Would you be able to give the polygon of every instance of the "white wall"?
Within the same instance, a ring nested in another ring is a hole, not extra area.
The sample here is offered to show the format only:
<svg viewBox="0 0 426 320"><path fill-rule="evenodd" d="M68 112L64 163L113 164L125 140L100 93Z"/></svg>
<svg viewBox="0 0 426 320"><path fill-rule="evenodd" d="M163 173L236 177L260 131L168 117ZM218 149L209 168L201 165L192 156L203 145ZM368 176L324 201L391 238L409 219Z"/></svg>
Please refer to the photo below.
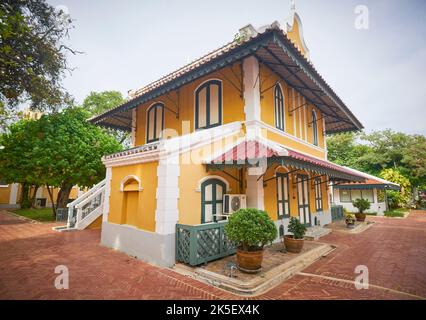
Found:
<svg viewBox="0 0 426 320"><path fill-rule="evenodd" d="M386 210L386 206L385 202L382 202L378 203L377 200L377 189L375 188L373 189L374 203L370 203L371 206L369 210L365 211L368 213L377 212L378 215L384 215L384 211ZM358 209L354 207L352 203L350 202L341 202L340 199L340 189L334 189L333 194L334 205L341 205L347 210L350 212L358 212Z"/></svg>

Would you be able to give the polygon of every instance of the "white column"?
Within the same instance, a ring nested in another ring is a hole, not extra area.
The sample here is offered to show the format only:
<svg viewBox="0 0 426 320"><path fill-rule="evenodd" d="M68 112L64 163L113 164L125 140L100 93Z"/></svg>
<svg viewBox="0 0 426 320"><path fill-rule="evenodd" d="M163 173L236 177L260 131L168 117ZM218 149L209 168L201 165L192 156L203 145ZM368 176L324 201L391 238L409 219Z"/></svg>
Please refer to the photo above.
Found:
<svg viewBox="0 0 426 320"><path fill-rule="evenodd" d="M264 192L263 183L262 168L257 168L249 168L247 172L247 190L246 188L247 206L249 208L256 208L264 211Z"/></svg>
<svg viewBox="0 0 426 320"><path fill-rule="evenodd" d="M253 121L261 121L260 91L259 63L255 56L251 56L243 60L243 72L244 94L244 99L245 105L244 109L246 121L250 122ZM249 124L247 127L247 134L248 138L252 139L261 136L261 132L260 127L256 124Z"/></svg>
<svg viewBox="0 0 426 320"><path fill-rule="evenodd" d="M106 171L106 178L104 195L103 200L103 216L102 221L104 222L108 222L108 218L110 205L110 198L111 184L112 172L112 168L107 166Z"/></svg>
<svg viewBox="0 0 426 320"><path fill-rule="evenodd" d="M179 155L174 155L160 160L157 170L157 177L158 181L156 194L157 204L155 219L156 219L156 233L164 235L175 233L176 224L179 218L178 202L179 194L179 178L180 174Z"/></svg>
<svg viewBox="0 0 426 320"><path fill-rule="evenodd" d="M18 195L19 185L18 183L15 183L11 184L10 196L9 200L9 204L13 204L13 205L17 204L17 199Z"/></svg>

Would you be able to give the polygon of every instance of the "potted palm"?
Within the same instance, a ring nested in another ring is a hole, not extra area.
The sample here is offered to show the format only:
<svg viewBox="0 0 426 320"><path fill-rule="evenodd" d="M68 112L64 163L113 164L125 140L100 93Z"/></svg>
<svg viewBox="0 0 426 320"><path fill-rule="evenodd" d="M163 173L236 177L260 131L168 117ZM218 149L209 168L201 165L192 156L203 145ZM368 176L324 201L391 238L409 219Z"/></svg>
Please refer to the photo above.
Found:
<svg viewBox="0 0 426 320"><path fill-rule="evenodd" d="M354 228L356 219L355 220L355 216L351 213L348 213L347 215L346 213L345 220L347 228Z"/></svg>
<svg viewBox="0 0 426 320"><path fill-rule="evenodd" d="M288 231L292 233L292 235L285 235L284 238L284 243L287 251L294 253L300 253L303 247L304 243L304 236L307 229L297 218L293 217L291 217L290 222L288 227Z"/></svg>
<svg viewBox="0 0 426 320"><path fill-rule="evenodd" d="M237 244L237 261L238 267L242 272L255 273L260 271L263 258L263 249L266 244L271 243L277 236L277 230L274 223L266 212L258 209L240 209L229 217L228 222L225 227L225 232L229 240L230 240Z"/></svg>
<svg viewBox="0 0 426 320"><path fill-rule="evenodd" d="M356 219L361 222L365 221L366 217L365 210L367 210L370 208L370 204L368 200L367 199L363 199L359 198L352 202L354 207L355 207L360 211L357 213L355 213Z"/></svg>

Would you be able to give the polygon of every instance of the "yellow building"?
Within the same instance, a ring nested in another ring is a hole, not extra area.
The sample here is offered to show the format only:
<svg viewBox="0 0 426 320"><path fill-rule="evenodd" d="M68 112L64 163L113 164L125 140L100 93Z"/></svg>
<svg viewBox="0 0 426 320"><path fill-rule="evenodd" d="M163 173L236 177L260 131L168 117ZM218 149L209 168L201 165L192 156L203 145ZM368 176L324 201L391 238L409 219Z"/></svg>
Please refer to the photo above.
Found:
<svg viewBox="0 0 426 320"><path fill-rule="evenodd" d="M181 241L177 233L177 225L213 227L223 222L239 206L264 209L275 222L281 234L286 232L290 216L298 217L307 226L327 224L331 222L329 191L330 182L364 181L363 177L327 161L325 134L362 129L361 124L315 69L309 59L309 52L304 41L300 17L293 9L290 17L283 26L277 22L257 29L250 25L240 29L237 37L231 42L151 84L133 92L125 103L91 119L91 123L131 132L134 148L102 158L107 170L105 184L97 187L94 194L103 187L102 228L102 244L160 265L169 266L175 263L176 241Z"/></svg>

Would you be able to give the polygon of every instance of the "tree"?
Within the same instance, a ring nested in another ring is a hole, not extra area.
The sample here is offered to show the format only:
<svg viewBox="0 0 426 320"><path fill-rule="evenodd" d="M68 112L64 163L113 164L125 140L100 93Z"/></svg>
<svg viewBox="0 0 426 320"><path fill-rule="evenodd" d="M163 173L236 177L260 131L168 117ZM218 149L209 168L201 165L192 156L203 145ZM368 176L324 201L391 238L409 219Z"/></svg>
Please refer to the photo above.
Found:
<svg viewBox="0 0 426 320"><path fill-rule="evenodd" d="M119 91L113 91L93 92L93 91L84 99L82 107L86 110L93 116L98 115L115 107L125 102L125 100L122 95ZM108 133L112 135L125 147L130 147L130 136L128 132L125 132L109 128L105 129Z"/></svg>
<svg viewBox="0 0 426 320"><path fill-rule="evenodd" d="M92 91L84 100L82 106L87 111L93 116L98 115L115 107L125 102L125 100L122 95L119 91L112 91L94 92Z"/></svg>
<svg viewBox="0 0 426 320"><path fill-rule="evenodd" d="M328 152L329 159L339 164L348 166L377 176L383 169L393 168L408 178L411 184L416 187L426 186L426 138L421 135L409 135L389 130L377 131L367 134L364 133L359 135L351 133L338 134L327 138Z"/></svg>
<svg viewBox="0 0 426 320"><path fill-rule="evenodd" d="M382 170L380 176L384 179L397 184L400 185L401 190L399 192L391 190L387 190L386 193L391 207L402 207L407 205L411 198L411 185L409 179L402 174L398 170L391 168Z"/></svg>
<svg viewBox="0 0 426 320"><path fill-rule="evenodd" d="M366 161L360 161L365 154L369 154L371 151L370 146L361 144L359 142L360 133L348 132L344 133L334 135L327 137L327 141L328 157L329 160L338 164L346 166L363 171L370 172L378 171Z"/></svg>
<svg viewBox="0 0 426 320"><path fill-rule="evenodd" d="M102 156L121 150L121 146L113 137L106 133L102 129L87 122L88 113L80 108L71 108L60 112L42 116L39 120L22 120L11 126L9 132L3 135L1 143L5 147L0 152L0 175L10 182L23 182L35 185L45 185L48 189L50 198L53 204L53 188L57 187L61 190L53 210L56 215L56 207L66 207L72 186L77 185L81 187L91 187L105 177L105 168L101 161Z"/></svg>
<svg viewBox="0 0 426 320"><path fill-rule="evenodd" d="M65 71L71 71L66 62L66 56L67 52L78 53L66 45L64 41L68 36L68 32L72 27L72 21L69 15L61 10L57 10L44 0L35 1L31 0L2 0L0 6L0 108L14 109L18 105L25 102L30 102L31 108L42 110L48 108L57 107L71 100L69 96L62 88L61 83Z"/></svg>

